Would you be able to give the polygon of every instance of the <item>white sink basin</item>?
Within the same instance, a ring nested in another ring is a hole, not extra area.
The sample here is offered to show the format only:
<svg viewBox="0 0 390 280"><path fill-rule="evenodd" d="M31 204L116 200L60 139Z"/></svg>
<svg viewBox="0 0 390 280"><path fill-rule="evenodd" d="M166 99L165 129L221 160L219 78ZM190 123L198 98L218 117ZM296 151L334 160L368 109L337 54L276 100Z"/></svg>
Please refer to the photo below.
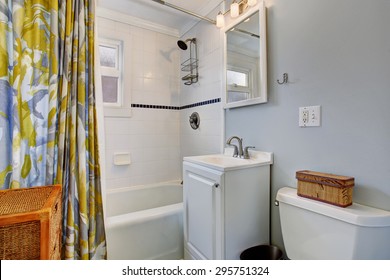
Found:
<svg viewBox="0 0 390 280"><path fill-rule="evenodd" d="M273 154L268 152L256 151L253 150L249 151L250 158L248 159L237 158L232 156L234 150L227 148L224 154L218 154L204 155L198 156L184 157L184 161L195 163L203 166L208 167L222 171L247 168L257 166L265 165L269 165L273 163Z"/></svg>

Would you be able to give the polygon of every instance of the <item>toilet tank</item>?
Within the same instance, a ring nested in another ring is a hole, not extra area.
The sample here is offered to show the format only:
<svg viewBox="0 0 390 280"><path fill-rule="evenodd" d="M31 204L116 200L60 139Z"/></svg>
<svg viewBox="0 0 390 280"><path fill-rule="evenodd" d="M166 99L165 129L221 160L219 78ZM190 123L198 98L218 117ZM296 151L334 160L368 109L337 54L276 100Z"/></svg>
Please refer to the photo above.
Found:
<svg viewBox="0 0 390 280"><path fill-rule="evenodd" d="M283 238L287 257L291 259L303 259L307 260L311 259L330 260L353 259L363 259L367 260L372 259L390 259L390 212L362 205L355 203L347 208L343 208L298 196L296 189L287 187L280 188L275 199L279 202L280 218Z"/></svg>

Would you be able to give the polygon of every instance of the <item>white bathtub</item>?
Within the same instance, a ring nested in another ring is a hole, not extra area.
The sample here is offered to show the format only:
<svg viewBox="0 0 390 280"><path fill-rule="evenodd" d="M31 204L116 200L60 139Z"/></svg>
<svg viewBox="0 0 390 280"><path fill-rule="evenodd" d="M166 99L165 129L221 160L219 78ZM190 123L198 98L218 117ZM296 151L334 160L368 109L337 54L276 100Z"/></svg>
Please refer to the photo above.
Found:
<svg viewBox="0 0 390 280"><path fill-rule="evenodd" d="M106 231L108 259L115 260L136 260L159 259L167 260L172 259L183 259L183 219L182 184L170 182L152 185L131 187L112 190L107 191L106 212Z"/></svg>

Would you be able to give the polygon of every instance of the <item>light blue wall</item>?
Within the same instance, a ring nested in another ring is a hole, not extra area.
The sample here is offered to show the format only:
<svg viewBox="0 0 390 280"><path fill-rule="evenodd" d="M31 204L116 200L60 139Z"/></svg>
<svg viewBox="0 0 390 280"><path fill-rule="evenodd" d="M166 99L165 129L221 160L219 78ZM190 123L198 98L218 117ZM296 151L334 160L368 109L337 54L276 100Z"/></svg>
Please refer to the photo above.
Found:
<svg viewBox="0 0 390 280"><path fill-rule="evenodd" d="M278 189L283 186L296 187L295 171L306 169L355 177L354 201L359 203L390 210L390 0L274 0L266 2L268 9L268 63L269 103L226 111L226 136L237 135L244 137L244 145L255 145L257 149L274 152L274 162L271 173L272 202ZM299 128L298 123L298 107L311 105L322 105L322 126L313 128ZM283 248L278 208L272 205L272 241ZM285 85L278 85L275 80L280 79L285 71L289 74L289 83Z"/></svg>

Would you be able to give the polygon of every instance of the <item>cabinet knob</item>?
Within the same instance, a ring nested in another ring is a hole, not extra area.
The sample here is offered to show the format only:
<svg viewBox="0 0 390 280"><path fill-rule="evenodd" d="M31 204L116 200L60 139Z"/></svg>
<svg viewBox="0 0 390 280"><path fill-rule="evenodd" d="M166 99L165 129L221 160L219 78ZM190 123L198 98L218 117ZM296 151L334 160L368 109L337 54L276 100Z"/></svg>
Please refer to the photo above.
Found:
<svg viewBox="0 0 390 280"><path fill-rule="evenodd" d="M220 187L219 186L218 182L217 184L216 182L213 186L216 188Z"/></svg>

